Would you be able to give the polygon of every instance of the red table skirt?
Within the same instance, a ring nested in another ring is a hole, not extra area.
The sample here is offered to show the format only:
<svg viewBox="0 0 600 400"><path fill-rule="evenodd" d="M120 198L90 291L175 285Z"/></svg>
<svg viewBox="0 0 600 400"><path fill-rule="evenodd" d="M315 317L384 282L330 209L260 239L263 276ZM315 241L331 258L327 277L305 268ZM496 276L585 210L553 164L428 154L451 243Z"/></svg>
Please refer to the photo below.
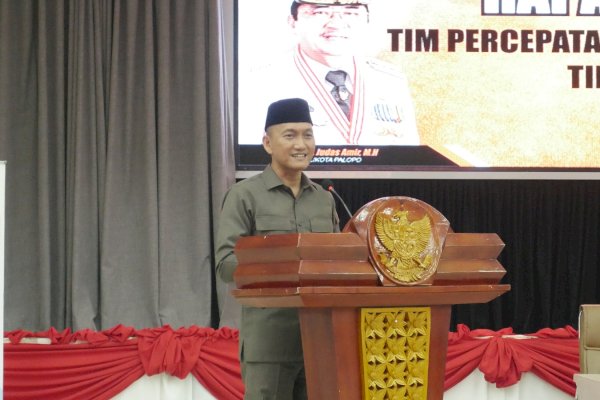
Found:
<svg viewBox="0 0 600 400"><path fill-rule="evenodd" d="M4 394L6 399L109 399L122 391L142 376L166 373L183 379L190 373L217 399L242 399L244 389L241 379L238 355L238 331L230 328L215 329L196 327L173 329L169 327L136 330L130 327L119 325L99 333L88 329L75 332L67 330L60 332L52 328L44 332L17 330L5 333L10 342L4 345ZM480 329L473 330L459 324L457 332L449 332L445 384L445 389L452 387L478 368L484 373L485 379L499 387L506 387L517 383L524 372L531 372L570 395L576 395L573 375L579 371L578 333L574 328L546 329L527 335L514 335L511 327L496 331ZM24 338L45 338L50 340L50 345L25 343Z"/></svg>

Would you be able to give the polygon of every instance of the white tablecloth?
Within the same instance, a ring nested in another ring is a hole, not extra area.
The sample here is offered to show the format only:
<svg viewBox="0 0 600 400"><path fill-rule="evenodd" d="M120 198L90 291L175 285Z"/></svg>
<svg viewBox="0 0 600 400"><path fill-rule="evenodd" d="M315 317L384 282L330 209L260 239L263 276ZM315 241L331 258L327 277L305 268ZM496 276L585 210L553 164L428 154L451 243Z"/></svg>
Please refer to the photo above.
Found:
<svg viewBox="0 0 600 400"><path fill-rule="evenodd" d="M533 374L525 373L518 384L505 388L499 389L484 380L483 374L477 369L462 381L445 393L444 400L574 400L571 396L550 385ZM123 392L114 398L120 400L187 400L212 400L216 399L194 378L190 374L184 381L166 374L160 374L151 377L145 376L135 382Z"/></svg>
<svg viewBox="0 0 600 400"><path fill-rule="evenodd" d="M497 389L495 385L485 381L483 374L476 368L472 373L456 385L445 392L444 400L573 400L573 397L558 389L539 378L535 374L529 373L523 374L519 383L506 388Z"/></svg>

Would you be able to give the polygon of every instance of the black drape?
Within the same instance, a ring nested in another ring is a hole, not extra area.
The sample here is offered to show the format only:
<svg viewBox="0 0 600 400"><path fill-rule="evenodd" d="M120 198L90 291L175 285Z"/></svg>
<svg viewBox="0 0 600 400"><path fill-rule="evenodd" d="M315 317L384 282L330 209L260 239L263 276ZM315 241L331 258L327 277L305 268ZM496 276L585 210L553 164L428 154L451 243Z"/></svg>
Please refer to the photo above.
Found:
<svg viewBox="0 0 600 400"><path fill-rule="evenodd" d="M454 310L451 330L458 323L464 323L473 328L500 328L510 326L517 332L532 332L544 327L577 326L579 303L600 303L600 181L501 180L368 180L336 179L333 183L353 213L370 200L385 196L407 196L417 198L430 204L444 214L456 232L497 233L506 246L498 259L508 272L501 282L512 284L512 291L488 304L456 306ZM342 226L349 220L342 208L338 205Z"/></svg>

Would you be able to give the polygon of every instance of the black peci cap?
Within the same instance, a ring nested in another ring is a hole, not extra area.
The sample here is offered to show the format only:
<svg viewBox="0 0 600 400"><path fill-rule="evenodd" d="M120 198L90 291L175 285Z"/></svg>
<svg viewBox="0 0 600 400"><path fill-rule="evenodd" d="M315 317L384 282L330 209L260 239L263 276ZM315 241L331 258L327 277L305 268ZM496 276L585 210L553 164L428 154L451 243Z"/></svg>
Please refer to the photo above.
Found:
<svg viewBox="0 0 600 400"><path fill-rule="evenodd" d="M288 99L282 99L269 105L265 125L265 132L270 126L278 124L285 123L306 122L312 124L309 107L306 100L298 98L292 98Z"/></svg>

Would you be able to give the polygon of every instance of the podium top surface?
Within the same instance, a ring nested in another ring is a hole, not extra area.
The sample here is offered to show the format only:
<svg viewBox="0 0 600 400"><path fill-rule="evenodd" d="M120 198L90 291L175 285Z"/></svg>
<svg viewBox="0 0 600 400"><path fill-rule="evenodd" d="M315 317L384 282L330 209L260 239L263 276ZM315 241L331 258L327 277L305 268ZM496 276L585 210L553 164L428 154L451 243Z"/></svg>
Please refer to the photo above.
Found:
<svg viewBox="0 0 600 400"><path fill-rule="evenodd" d="M335 287L256 288L252 289L236 289L232 292L239 302L247 306L256 307L315 307L319 308L326 307L385 307L402 305L403 306L426 306L441 305L486 303L505 293L510 289L510 285L448 285L444 286L425 286L417 287L411 286L383 287L379 286Z"/></svg>

